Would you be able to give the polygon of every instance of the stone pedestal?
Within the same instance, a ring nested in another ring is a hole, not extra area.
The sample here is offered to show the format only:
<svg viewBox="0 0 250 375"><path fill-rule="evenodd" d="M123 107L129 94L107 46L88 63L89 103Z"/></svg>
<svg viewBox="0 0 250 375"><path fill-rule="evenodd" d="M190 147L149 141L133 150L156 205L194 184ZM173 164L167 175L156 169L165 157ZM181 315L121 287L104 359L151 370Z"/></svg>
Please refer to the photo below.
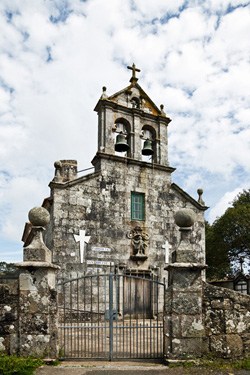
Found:
<svg viewBox="0 0 250 375"><path fill-rule="evenodd" d="M165 293L164 324L165 354L167 359L186 359L192 356L200 356L202 353L202 338L204 335L204 329L202 315L202 283L201 270L205 268L205 265L194 263L175 263L167 266L166 268L169 272L170 285Z"/></svg>
<svg viewBox="0 0 250 375"><path fill-rule="evenodd" d="M164 333L165 359L187 359L195 356L199 357L202 353L202 339L204 335L204 328L202 314L202 279L201 272L207 265L198 263L198 254L193 246L190 242L191 225L193 224L193 220L187 222L187 226L185 226L185 220L180 229L181 233L181 240L179 245L173 255L173 263L170 263L166 268L169 272L168 283L168 287L165 293L164 322ZM176 222L178 226L177 218Z"/></svg>
<svg viewBox="0 0 250 375"><path fill-rule="evenodd" d="M45 358L56 359L58 356L58 332L57 323L58 319L57 298L55 279L55 270L61 267L51 264L51 252L44 244L42 238L43 225L46 224L47 219L36 222L37 226L33 226L32 231L32 239L30 244L24 248L24 261L16 264L20 268L19 285L19 355L24 356L34 355ZM40 213L40 210L46 210L42 208L37 209L35 216Z"/></svg>

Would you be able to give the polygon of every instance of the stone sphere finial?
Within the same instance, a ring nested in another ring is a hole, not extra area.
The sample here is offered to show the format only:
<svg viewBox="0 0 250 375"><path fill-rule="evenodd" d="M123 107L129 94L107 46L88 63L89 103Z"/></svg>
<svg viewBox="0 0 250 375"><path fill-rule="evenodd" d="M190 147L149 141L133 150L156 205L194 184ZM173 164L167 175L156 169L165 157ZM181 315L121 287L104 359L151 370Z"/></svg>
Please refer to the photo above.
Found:
<svg viewBox="0 0 250 375"><path fill-rule="evenodd" d="M187 228L193 226L195 219L195 217L194 212L188 209L180 209L174 216L175 221L176 225L180 227Z"/></svg>
<svg viewBox="0 0 250 375"><path fill-rule="evenodd" d="M102 88L103 93L102 91L101 99L107 99L108 97L107 93L106 92L107 89L104 85Z"/></svg>
<svg viewBox="0 0 250 375"><path fill-rule="evenodd" d="M50 219L50 215L48 211L45 208L41 207L35 207L30 210L28 215L29 219L29 220L33 226L45 226L49 223Z"/></svg>
<svg viewBox="0 0 250 375"><path fill-rule="evenodd" d="M61 161L55 161L54 166L56 169L63 167L62 166L62 165Z"/></svg>
<svg viewBox="0 0 250 375"><path fill-rule="evenodd" d="M197 191L199 198L198 199L198 203L202 204L200 205L205 205L205 203L202 197L203 191L203 189L202 188L198 188Z"/></svg>
<svg viewBox="0 0 250 375"><path fill-rule="evenodd" d="M160 106L162 116L163 115L165 115L164 109L164 105L162 103Z"/></svg>

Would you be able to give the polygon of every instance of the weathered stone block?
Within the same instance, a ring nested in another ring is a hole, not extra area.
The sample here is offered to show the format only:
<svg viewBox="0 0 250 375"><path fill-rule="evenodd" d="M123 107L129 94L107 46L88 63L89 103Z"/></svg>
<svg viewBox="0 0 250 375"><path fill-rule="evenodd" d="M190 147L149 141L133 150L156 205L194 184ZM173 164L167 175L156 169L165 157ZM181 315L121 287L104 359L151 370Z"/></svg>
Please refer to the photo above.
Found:
<svg viewBox="0 0 250 375"><path fill-rule="evenodd" d="M211 300L211 307L214 309L231 310L233 309L233 304L231 300L227 298L226 299L222 298L219 299Z"/></svg>
<svg viewBox="0 0 250 375"><path fill-rule="evenodd" d="M7 347L8 349L8 344L7 339L8 341L8 337L3 337L5 336L1 337L0 338L0 351L6 352Z"/></svg>
<svg viewBox="0 0 250 375"><path fill-rule="evenodd" d="M13 303L9 304L0 305L0 322L8 322L13 321L17 319L17 303L15 304L14 305L12 300L11 302Z"/></svg>
<svg viewBox="0 0 250 375"><path fill-rule="evenodd" d="M17 333L14 333L9 335L9 349L10 355L18 355L19 353L19 338Z"/></svg>
<svg viewBox="0 0 250 375"><path fill-rule="evenodd" d="M203 282L204 290L204 298L213 299L217 298L215 299L223 298L225 297L226 289L217 287L212 285L205 282Z"/></svg>
<svg viewBox="0 0 250 375"><path fill-rule="evenodd" d="M28 247L24 248L23 253L23 260L26 261L44 261L51 262L51 253L49 249L47 249L44 245L44 248L32 248Z"/></svg>
<svg viewBox="0 0 250 375"><path fill-rule="evenodd" d="M166 336L176 337L180 337L180 318L179 316L171 315L169 316L165 316L164 318L164 322L165 332Z"/></svg>
<svg viewBox="0 0 250 375"><path fill-rule="evenodd" d="M246 333L242 335L241 336L243 344L243 352L244 356L249 356L250 354L250 333Z"/></svg>
<svg viewBox="0 0 250 375"><path fill-rule="evenodd" d="M243 343L241 338L239 335L233 334L235 335L224 335L212 336L210 340L211 351L215 353L217 357L226 358L234 358L241 357L243 354Z"/></svg>
<svg viewBox="0 0 250 375"><path fill-rule="evenodd" d="M169 357L180 359L186 359L191 357L194 356L200 357L202 353L201 354L202 344L202 339L200 338L185 338L177 339L177 338L172 340L172 349L171 353Z"/></svg>
<svg viewBox="0 0 250 375"><path fill-rule="evenodd" d="M221 334L225 333L225 318L224 311L222 310L213 310L209 308L205 311L204 316L204 324L206 335L210 336L216 334Z"/></svg>
<svg viewBox="0 0 250 375"><path fill-rule="evenodd" d="M172 339L166 336L164 336L164 343L165 351L164 356L168 358L170 358L171 354L172 344L171 346L172 340Z"/></svg>
<svg viewBox="0 0 250 375"><path fill-rule="evenodd" d="M209 342L210 342L209 337L208 337L204 335L202 338L202 347L201 351L202 355L209 355L210 351L210 347Z"/></svg>
<svg viewBox="0 0 250 375"><path fill-rule="evenodd" d="M18 322L17 320L9 322L5 321L0 324L0 335L5 335L10 334L16 332L17 332L18 328Z"/></svg>
<svg viewBox="0 0 250 375"><path fill-rule="evenodd" d="M39 334L23 334L20 338L20 355L27 357L28 356L33 355L38 356L44 358L57 358L57 354L55 348L56 347L53 342L55 340L48 334L49 335Z"/></svg>
<svg viewBox="0 0 250 375"><path fill-rule="evenodd" d="M246 311L244 308L242 311L226 311L225 313L225 317L226 333L236 333L240 334L249 332L250 326L250 311Z"/></svg>
<svg viewBox="0 0 250 375"><path fill-rule="evenodd" d="M50 302L49 295L48 291L41 292L37 293L38 292L34 291L29 292L28 291L20 293L20 311L23 313L31 313L31 314L39 312L48 313L50 310Z"/></svg>
<svg viewBox="0 0 250 375"><path fill-rule="evenodd" d="M184 315L183 315L181 319L181 336L184 337L203 337L203 336L205 332L204 327L202 319L202 316Z"/></svg>
<svg viewBox="0 0 250 375"><path fill-rule="evenodd" d="M197 253L193 250L186 250L177 249L177 250L174 255L174 259L172 259L176 262L185 263L198 263L199 261L199 253Z"/></svg>
<svg viewBox="0 0 250 375"><path fill-rule="evenodd" d="M31 334L29 335L37 334L35 335L41 334L46 335L50 333L50 319L49 315L45 314L34 314L28 313L26 314L21 314L20 316L19 329L21 335L26 334Z"/></svg>
<svg viewBox="0 0 250 375"><path fill-rule="evenodd" d="M183 293L179 292L181 293L173 293L172 310L173 313L177 314L181 314L194 315L201 314L202 310L202 306L201 305L202 301L201 294L199 293Z"/></svg>
<svg viewBox="0 0 250 375"><path fill-rule="evenodd" d="M173 290L180 290L183 292L193 291L197 291L200 292L202 288L202 280L200 276L200 270L191 270L193 269L187 270L183 269L181 270L175 269L174 272L170 272L171 276L171 283L173 286Z"/></svg>
<svg viewBox="0 0 250 375"><path fill-rule="evenodd" d="M55 283L53 274L55 270L49 270L41 268L38 269L33 267L30 267L29 269L21 271L20 274L20 291L47 291L48 287L48 286L54 289L55 287Z"/></svg>

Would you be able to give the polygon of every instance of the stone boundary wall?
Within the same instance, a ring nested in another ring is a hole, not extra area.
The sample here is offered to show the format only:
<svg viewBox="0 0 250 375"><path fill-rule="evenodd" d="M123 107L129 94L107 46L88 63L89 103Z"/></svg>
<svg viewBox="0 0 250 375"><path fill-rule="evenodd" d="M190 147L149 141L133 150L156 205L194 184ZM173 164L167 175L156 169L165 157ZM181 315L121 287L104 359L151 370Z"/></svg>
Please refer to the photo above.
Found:
<svg viewBox="0 0 250 375"><path fill-rule="evenodd" d="M13 283L14 281L19 279L19 272L15 272L17 273L5 274L1 274L0 277L0 284L6 284Z"/></svg>
<svg viewBox="0 0 250 375"><path fill-rule="evenodd" d="M217 357L224 358L237 358L250 355L250 295L246 295L232 290L211 285L204 282L203 287L203 315L205 332L205 336L203 340L203 351L205 354L212 353Z"/></svg>
<svg viewBox="0 0 250 375"><path fill-rule="evenodd" d="M8 284L0 284L0 351L3 351L9 354L17 354L17 342L19 326L19 317L18 313L19 295L19 280L12 280L12 282L9 280Z"/></svg>

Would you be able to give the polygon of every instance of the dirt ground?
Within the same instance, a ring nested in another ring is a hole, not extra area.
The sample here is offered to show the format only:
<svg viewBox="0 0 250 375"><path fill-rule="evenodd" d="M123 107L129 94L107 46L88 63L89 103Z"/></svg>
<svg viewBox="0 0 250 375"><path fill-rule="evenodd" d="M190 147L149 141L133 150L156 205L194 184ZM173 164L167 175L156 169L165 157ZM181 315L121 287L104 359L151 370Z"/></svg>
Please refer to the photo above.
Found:
<svg viewBox="0 0 250 375"><path fill-rule="evenodd" d="M235 370L230 368L221 370L208 367L202 367L200 366L187 368L183 367L173 367L165 366L159 363L125 362L64 362L60 365L55 367L51 366L43 366L35 371L35 375L108 375L181 375L185 375L189 374L194 375L250 375L250 370Z"/></svg>

